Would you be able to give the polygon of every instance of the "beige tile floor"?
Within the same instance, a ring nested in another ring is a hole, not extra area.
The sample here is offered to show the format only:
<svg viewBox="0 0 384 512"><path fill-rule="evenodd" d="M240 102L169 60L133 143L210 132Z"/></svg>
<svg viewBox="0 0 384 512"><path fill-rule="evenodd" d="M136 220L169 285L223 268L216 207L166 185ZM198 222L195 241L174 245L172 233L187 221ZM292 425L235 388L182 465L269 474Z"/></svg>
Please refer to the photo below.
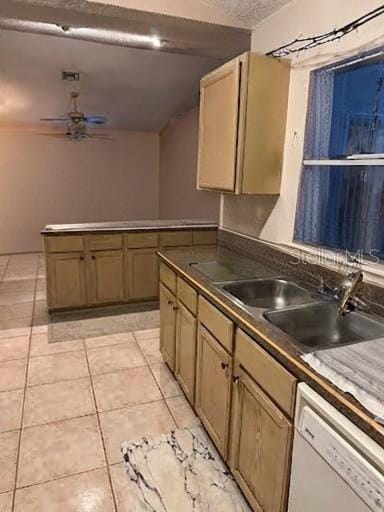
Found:
<svg viewBox="0 0 384 512"><path fill-rule="evenodd" d="M199 421L182 394L181 390L163 361L159 349L159 329L153 327L157 317L152 313L135 313L116 316L116 322L109 316L105 322L98 316L96 329L85 326L93 337L73 339L71 334L66 341L53 343L49 338L48 320L45 295L45 271L42 257L38 254L0 256L0 512L110 512L133 512L128 497L124 494L125 476L121 460L120 446L121 442L166 432L174 428L196 425ZM77 334L86 331L72 319L69 328ZM146 317L150 328L132 331L132 326L145 325ZM65 322L57 327L65 334ZM98 328L99 336L93 335ZM125 325L128 330L120 332Z"/></svg>

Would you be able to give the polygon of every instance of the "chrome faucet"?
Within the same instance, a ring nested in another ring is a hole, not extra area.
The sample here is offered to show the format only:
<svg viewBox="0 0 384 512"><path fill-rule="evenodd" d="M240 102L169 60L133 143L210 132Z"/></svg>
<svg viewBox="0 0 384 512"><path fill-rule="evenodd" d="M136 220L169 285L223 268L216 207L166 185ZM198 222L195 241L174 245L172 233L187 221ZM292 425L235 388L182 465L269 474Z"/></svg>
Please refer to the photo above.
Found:
<svg viewBox="0 0 384 512"><path fill-rule="evenodd" d="M351 303L355 305L359 304L359 299L352 297L356 289L363 278L363 272L360 270L349 273L343 280L342 280L336 292L336 297L338 304L338 308L339 316L342 317L348 312L348 307Z"/></svg>

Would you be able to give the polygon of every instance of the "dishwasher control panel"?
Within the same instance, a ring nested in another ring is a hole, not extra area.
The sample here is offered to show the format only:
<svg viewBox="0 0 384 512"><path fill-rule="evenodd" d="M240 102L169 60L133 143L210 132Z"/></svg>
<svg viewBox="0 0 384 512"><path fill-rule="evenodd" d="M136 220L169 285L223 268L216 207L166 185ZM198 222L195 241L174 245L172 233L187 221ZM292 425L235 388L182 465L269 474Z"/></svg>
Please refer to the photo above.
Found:
<svg viewBox="0 0 384 512"><path fill-rule="evenodd" d="M309 407L305 406L302 411L301 417L299 422L298 429L301 434L307 441L319 454L349 485L374 512L384 512L384 475L380 474L378 470L360 455L361 454Z"/></svg>

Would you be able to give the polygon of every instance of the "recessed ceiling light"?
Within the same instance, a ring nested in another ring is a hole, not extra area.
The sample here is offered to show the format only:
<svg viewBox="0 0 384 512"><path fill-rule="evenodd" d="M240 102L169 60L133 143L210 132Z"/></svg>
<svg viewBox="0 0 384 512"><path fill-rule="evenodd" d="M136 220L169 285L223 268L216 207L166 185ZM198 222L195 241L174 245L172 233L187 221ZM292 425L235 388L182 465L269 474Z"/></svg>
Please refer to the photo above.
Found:
<svg viewBox="0 0 384 512"><path fill-rule="evenodd" d="M152 36L152 43L155 48L160 48L161 46L161 40L156 36Z"/></svg>
<svg viewBox="0 0 384 512"><path fill-rule="evenodd" d="M65 34L69 36L91 38L101 41L119 43L119 44L136 46L137 45L150 45L156 48L161 47L161 41L159 37L155 35L144 35L127 32L104 29L81 27L71 27Z"/></svg>

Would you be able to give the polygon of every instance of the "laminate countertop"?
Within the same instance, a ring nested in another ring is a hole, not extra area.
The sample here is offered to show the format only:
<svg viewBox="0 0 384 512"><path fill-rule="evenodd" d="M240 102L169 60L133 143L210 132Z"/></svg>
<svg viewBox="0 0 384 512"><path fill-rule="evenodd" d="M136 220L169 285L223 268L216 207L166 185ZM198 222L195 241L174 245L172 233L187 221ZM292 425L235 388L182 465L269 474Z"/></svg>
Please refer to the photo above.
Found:
<svg viewBox="0 0 384 512"><path fill-rule="evenodd" d="M263 314L264 310L249 312L238 302L227 294L216 281L220 280L220 275L212 277L209 270L210 263L215 261L219 264L217 268L231 269L231 277L238 278L265 277L284 277L284 272L275 267L271 267L259 261L242 256L231 250L218 246L216 247L193 247L186 249L163 250L158 252L159 258L193 286L255 340L300 381L307 383L381 446L384 447L384 426L350 394L343 391L311 367L303 358L304 353L293 339L264 318ZM209 263L196 268L196 263ZM204 268L203 273L197 269Z"/></svg>
<svg viewBox="0 0 384 512"><path fill-rule="evenodd" d="M186 230L208 230L217 229L217 223L209 220L201 220L186 219L182 220L156 220L134 221L109 222L97 223L67 224L46 225L41 231L42 235L56 235L72 233L82 234L83 233L99 233L124 232L162 231L163 230L169 231Z"/></svg>

